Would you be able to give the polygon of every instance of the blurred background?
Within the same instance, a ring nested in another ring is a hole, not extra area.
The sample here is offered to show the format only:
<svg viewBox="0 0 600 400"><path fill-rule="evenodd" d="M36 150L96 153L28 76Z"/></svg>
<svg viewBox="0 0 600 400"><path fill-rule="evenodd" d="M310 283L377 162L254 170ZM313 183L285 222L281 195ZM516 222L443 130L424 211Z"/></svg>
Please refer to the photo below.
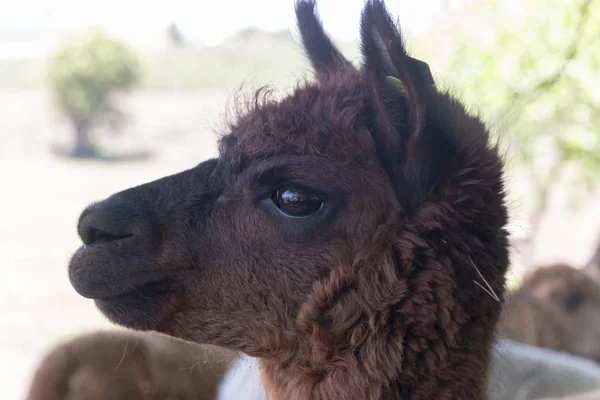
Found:
<svg viewBox="0 0 600 400"><path fill-rule="evenodd" d="M244 0L143 2L139 1L23 0L0 5L0 230L0 266L4 277L0 282L0 384L3 399L21 399L37 361L50 345L84 331L111 326L89 301L78 296L67 279L67 261L79 244L75 228L78 215L87 204L122 189L188 168L216 153L215 138L223 129L227 106L243 83L245 92L266 83L284 92L296 80L311 73L297 40L292 0ZM388 6L399 17L413 55L429 63L438 86L450 88L475 113L479 113L497 136L506 155L513 259L509 285L516 285L524 272L551 262L565 262L580 269L592 262L600 239L600 1L586 0L387 0ZM363 0L319 0L318 7L325 26L348 58L359 64L358 23Z"/></svg>

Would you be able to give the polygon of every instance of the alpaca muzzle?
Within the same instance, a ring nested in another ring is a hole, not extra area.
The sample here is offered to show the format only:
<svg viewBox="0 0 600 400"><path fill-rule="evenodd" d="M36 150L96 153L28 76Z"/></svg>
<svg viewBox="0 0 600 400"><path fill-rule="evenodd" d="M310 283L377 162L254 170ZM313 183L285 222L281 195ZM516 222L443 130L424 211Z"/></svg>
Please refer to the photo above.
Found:
<svg viewBox="0 0 600 400"><path fill-rule="evenodd" d="M69 264L69 277L72 285L78 293L84 297L94 299L103 313L118 323L124 322L113 311L118 310L120 315L139 315L139 319L144 319L155 312L167 295L184 288L185 273L181 273L187 266L183 266L169 252L170 245L164 240L171 232L183 229L184 221L197 217L201 219L203 204L212 201L207 189L210 175L217 162L209 160L192 169L117 193L86 208L80 216L77 229L83 244L72 257ZM182 210L191 210L182 217ZM137 325L133 322L125 325Z"/></svg>

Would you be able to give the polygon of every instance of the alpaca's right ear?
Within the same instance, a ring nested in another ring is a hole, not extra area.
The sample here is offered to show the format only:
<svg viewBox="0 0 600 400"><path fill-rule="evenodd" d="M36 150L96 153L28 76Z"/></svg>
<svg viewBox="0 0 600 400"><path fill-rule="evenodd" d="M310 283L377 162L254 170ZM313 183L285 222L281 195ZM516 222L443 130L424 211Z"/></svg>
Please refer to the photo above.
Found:
<svg viewBox="0 0 600 400"><path fill-rule="evenodd" d="M407 53L401 32L388 12L382 0L367 0L361 19L361 44L363 56L363 72L369 93L369 103L371 114L371 132L381 161L394 183L399 197L404 206L411 208L421 201L437 177L441 163L439 161L443 154L434 153L444 146L434 145L424 140L423 135L426 117L426 107L425 100L433 87L433 78L427 64L411 57ZM438 142L444 138L437 138Z"/></svg>
<svg viewBox="0 0 600 400"><path fill-rule="evenodd" d="M304 48L318 76L326 76L335 70L353 66L348 60L347 61L325 32L315 10L315 0L297 0L295 7L298 27L300 32Z"/></svg>

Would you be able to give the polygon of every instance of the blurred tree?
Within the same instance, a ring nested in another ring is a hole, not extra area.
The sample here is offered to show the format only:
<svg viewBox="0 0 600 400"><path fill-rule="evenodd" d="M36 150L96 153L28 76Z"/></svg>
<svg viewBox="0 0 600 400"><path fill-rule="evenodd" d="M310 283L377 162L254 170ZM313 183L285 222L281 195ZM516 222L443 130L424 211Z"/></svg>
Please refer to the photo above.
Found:
<svg viewBox="0 0 600 400"><path fill-rule="evenodd" d="M71 121L75 131L75 144L72 153L73 157L94 157L98 155L90 135L91 128L100 122L120 117L120 112L114 106L111 95L117 91L130 89L139 79L141 68L140 60L134 51L121 42L98 30L78 38L62 46L49 60L49 79L54 96L58 105Z"/></svg>
<svg viewBox="0 0 600 400"><path fill-rule="evenodd" d="M185 39L183 34L179 27L175 22L171 22L167 27L167 30L166 30L169 41L174 45L178 47L186 45L185 44Z"/></svg>
<svg viewBox="0 0 600 400"><path fill-rule="evenodd" d="M587 199L600 181L600 69L600 1L586 0L474 0L462 9L454 25L442 28L454 30L451 37L457 39L456 31L462 31L462 38L448 59L445 80L463 89L463 99L475 110L481 113L506 147L509 174L525 178L525 192L521 192L522 198L529 200L531 233L521 244L530 250L549 200L559 188L568 188L570 201ZM530 261L531 254L525 254L526 262Z"/></svg>

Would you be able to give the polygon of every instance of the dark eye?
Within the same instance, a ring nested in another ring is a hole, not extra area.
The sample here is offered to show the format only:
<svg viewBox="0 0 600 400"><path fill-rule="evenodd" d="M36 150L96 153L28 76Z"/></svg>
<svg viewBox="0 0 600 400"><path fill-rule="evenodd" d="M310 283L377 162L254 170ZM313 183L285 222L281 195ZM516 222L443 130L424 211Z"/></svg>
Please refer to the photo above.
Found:
<svg viewBox="0 0 600 400"><path fill-rule="evenodd" d="M325 200L323 195L309 190L292 187L282 187L273 193L272 198L275 205L285 214L292 217L304 217L312 214L320 210L323 206Z"/></svg>
<svg viewBox="0 0 600 400"><path fill-rule="evenodd" d="M578 308L582 300L581 296L576 294L571 294L573 295L568 295L563 298L562 300L562 304L564 308L568 311L573 311L577 308Z"/></svg>

